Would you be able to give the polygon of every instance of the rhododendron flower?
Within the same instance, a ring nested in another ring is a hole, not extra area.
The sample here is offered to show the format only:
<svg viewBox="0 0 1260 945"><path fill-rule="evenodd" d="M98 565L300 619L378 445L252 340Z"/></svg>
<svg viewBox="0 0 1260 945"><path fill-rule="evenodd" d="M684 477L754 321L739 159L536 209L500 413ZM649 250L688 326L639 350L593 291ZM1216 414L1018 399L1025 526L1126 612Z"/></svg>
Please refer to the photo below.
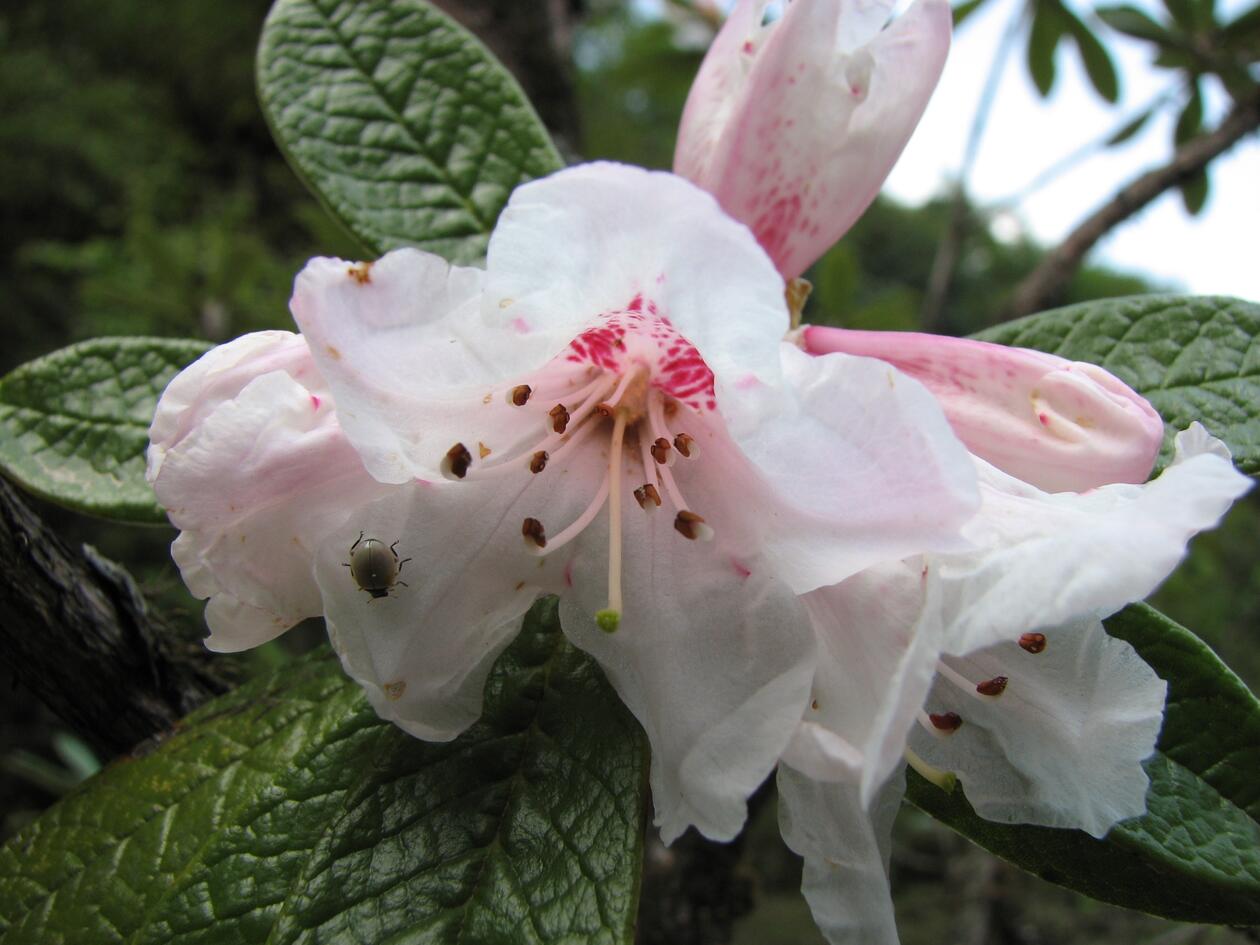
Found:
<svg viewBox="0 0 1260 945"><path fill-rule="evenodd" d="M983 494L980 514L963 529L974 549L876 566L834 587L818 589L804 596L820 643L812 701L780 769L782 825L787 843L806 858L803 890L829 942L896 943L887 879L891 822L905 787L899 764L908 745L911 763L938 782L956 775L977 813L995 821L1076 828L1101 838L1117 821L1145 813L1146 775L1140 763L1153 752L1162 721L1165 685L1127 643L1108 637L1099 619L1150 593L1182 557L1190 536L1216 523L1250 481L1233 469L1226 448L1196 424L1176 437L1176 458L1158 478L1143 486L1117 482L1079 493L1048 494L975 458Z"/></svg>
<svg viewBox="0 0 1260 945"><path fill-rule="evenodd" d="M673 169L715 195L728 213L749 226L787 280L797 277L840 238L873 200L919 120L943 68L951 33L951 9L946 0L920 0L886 29L892 0L789 0L780 19L765 23L769 0L740 0L709 50L689 94L679 132Z"/></svg>
<svg viewBox="0 0 1260 945"><path fill-rule="evenodd" d="M954 430L971 452L1009 474L1049 492L1082 491L1112 482L1142 483L1148 478L1162 442L1164 425L1152 405L1113 375L1094 364L1075 362L1041 352L966 339L907 332L861 331L806 325L796 335L803 349L816 354L838 352L880 358L925 384L941 404Z"/></svg>
<svg viewBox="0 0 1260 945"><path fill-rule="evenodd" d="M800 595L909 555L961 549L960 529L978 507L975 470L930 393L880 361L837 354L816 358L781 340L788 327L783 281L746 228L725 216L711 196L675 176L604 164L573 168L516 190L491 239L486 270L455 267L417 250L396 250L372 265L314 259L298 278L292 305L314 368L301 352L243 385L215 384L213 365L196 367L177 389L187 433L168 444L165 422L155 429L156 482L162 501L180 517L211 489L220 507L250 509L254 489L291 488L295 501L268 491L268 549L310 548L314 571L287 557L283 577L302 593L291 606L285 589L271 587L265 562L247 576L211 552L235 547L236 533L213 534L202 519L178 518L196 528L193 589L294 618L309 612L312 580L336 650L382 715L425 739L451 739L478 717L485 674L539 593L558 593L564 633L596 658L650 737L656 819L667 842L692 823L712 838L731 838L743 823L745 799L773 767L803 716L814 674L814 637ZM405 581L379 600L364 593L344 564L360 534L397 546L409 563ZM285 392L284 411L250 411L243 402L262 384ZM268 459L314 431L324 438L290 468ZM232 461L249 461L273 484L220 476ZM262 621L238 632L263 641L275 626ZM336 430L322 428L329 395L336 401ZM183 448L182 475L171 463Z"/></svg>

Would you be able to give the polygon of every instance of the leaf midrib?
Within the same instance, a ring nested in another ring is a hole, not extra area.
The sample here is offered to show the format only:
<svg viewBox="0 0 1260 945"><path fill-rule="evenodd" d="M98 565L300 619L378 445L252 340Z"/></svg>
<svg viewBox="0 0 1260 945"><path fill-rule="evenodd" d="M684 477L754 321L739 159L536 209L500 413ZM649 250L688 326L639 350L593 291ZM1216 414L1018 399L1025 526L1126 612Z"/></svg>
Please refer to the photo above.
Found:
<svg viewBox="0 0 1260 945"><path fill-rule="evenodd" d="M417 153L431 160L426 149L407 120L395 107L374 75L367 71L343 36L338 26L318 0L310 0L311 8L315 10L324 24L327 31L353 68L357 70L365 82L415 147ZM471 201L454 183L446 166L440 162L432 162L444 186L457 196L461 204L480 228L483 234L489 232L491 224L483 218L478 208Z"/></svg>

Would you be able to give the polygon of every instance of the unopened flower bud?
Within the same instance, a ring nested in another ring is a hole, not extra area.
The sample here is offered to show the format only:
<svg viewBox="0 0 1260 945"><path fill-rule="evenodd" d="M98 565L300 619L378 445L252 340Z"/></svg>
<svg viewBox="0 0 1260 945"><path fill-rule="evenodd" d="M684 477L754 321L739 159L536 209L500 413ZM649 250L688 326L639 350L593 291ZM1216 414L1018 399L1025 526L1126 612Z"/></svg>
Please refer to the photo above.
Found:
<svg viewBox="0 0 1260 945"><path fill-rule="evenodd" d="M805 350L814 354L839 352L882 359L922 383L936 396L953 428L970 451L1005 472L1048 492L1081 492L1113 482L1143 483L1150 473L1162 441L1163 422L1149 403L1115 376L1096 366L1026 349L964 339L916 333L855 331L808 325L799 336Z"/></svg>
<svg viewBox="0 0 1260 945"><path fill-rule="evenodd" d="M710 48L689 94L679 131L673 170L713 194L728 214L748 225L787 281L801 274L847 230L873 200L921 116L944 65L951 29L950 7L942 0L920 0L885 29L886 8L856 6L835 0L793 0L776 20L765 22L766 0L739 0Z"/></svg>

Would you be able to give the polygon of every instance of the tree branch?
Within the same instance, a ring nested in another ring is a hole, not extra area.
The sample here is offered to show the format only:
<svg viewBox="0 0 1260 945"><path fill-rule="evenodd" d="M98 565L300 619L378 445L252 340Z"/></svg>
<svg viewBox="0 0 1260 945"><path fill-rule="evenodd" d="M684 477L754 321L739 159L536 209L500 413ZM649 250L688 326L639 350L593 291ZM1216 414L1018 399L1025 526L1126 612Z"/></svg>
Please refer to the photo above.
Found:
<svg viewBox="0 0 1260 945"><path fill-rule="evenodd" d="M1122 189L1103 206L1087 218L1017 286L1009 310L1009 318L1041 311L1057 300L1087 253L1103 236L1141 210L1164 192L1191 178L1217 157L1260 126L1260 94L1250 99L1238 102L1228 115L1214 131L1194 138L1178 148L1169 163L1142 174Z"/></svg>
<svg viewBox="0 0 1260 945"><path fill-rule="evenodd" d="M170 728L196 706L226 686L194 658L176 659L169 642L174 636L148 613L143 600L128 573L86 545L76 553L25 504L11 485L0 478L0 567L6 578L0 586L0 663L81 735L112 756Z"/></svg>

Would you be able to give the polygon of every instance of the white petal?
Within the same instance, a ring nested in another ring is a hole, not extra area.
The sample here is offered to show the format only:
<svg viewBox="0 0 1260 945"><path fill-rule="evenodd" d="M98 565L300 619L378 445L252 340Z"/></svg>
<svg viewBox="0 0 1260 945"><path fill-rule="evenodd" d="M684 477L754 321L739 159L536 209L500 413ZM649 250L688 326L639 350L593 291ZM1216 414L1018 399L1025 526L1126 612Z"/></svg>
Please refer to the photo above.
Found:
<svg viewBox="0 0 1260 945"><path fill-rule="evenodd" d="M419 738L444 741L455 737L480 716L484 681L496 657L518 632L521 618L539 591L522 580L527 566L524 554L510 555L520 544L518 523L515 541L489 530L478 506L486 502L485 488L435 485L396 488L388 497L356 510L347 523L324 543L317 562L317 576L323 596L330 637L348 673L362 684L378 713ZM351 548L360 534L396 547L401 566L389 597L375 598L360 589L346 564L352 560Z"/></svg>
<svg viewBox="0 0 1260 945"><path fill-rule="evenodd" d="M337 402L340 422L371 474L382 482L401 483L415 477L438 478L441 458L467 431L473 417L485 421L477 409L494 384L519 372L521 363L512 359L513 346L479 324L482 272L450 265L441 258L412 249L400 249L387 254L369 267L336 259L312 259L297 278L290 307ZM487 413L506 414L506 406L496 402Z"/></svg>
<svg viewBox="0 0 1260 945"><path fill-rule="evenodd" d="M1217 442L1194 428L1177 436L1178 458L1156 479L1144 485L1114 484L1086 493L1047 494L980 463L983 503L981 513L964 532L980 550L942 559L943 592L949 631L948 652L963 654L993 642L1011 639L1024 631L1061 623L1089 614L1106 615L1150 593L1183 557L1188 540L1197 532L1214 526L1233 501L1250 487L1250 481L1232 468Z"/></svg>
<svg viewBox="0 0 1260 945"><path fill-rule="evenodd" d="M809 695L815 646L803 606L757 553L746 526L748 517L738 495L705 487L709 479L724 476L722 468L705 464L713 455L707 442L701 460L675 463L680 490L713 529L712 541L690 541L674 529L675 510L668 505L649 513L623 495L624 606L619 630L609 635L596 628L594 615L608 604L608 516L602 514L580 538L567 571L572 586L561 589L561 620L568 638L598 659L620 696L642 724L652 744L651 778L657 823L667 843L692 825L710 839L732 839L745 821L747 798L773 769L799 721Z"/></svg>
<svg viewBox="0 0 1260 945"><path fill-rule="evenodd" d="M322 396L327 389L316 371L305 340L292 332L265 331L246 334L213 348L171 380L159 400L150 429L147 478L151 483L156 478L166 451L178 443L223 402L234 398L254 378L273 371L283 371L298 380L312 392Z"/></svg>
<svg viewBox="0 0 1260 945"><path fill-rule="evenodd" d="M655 306L697 349L719 380L755 376L773 384L779 372L777 343L789 327L783 282L749 231L724 213L711 195L676 175L608 163L577 166L518 188L500 219L489 247L485 318L525 325L516 343L537 351L540 361L559 353L582 327L600 314L625 309L637 297ZM545 333L545 345L533 340L536 333Z"/></svg>
<svg viewBox="0 0 1260 945"><path fill-rule="evenodd" d="M768 549L797 593L836 583L870 565L928 551L963 547L959 532L978 507L975 474L970 457L950 429L936 400L919 384L880 361L837 354L811 358L788 343L781 346L788 397L765 397L766 409L759 413L744 408L753 404L755 389L745 390L729 411L726 387L717 392L736 441L774 489L777 505L768 523Z"/></svg>
<svg viewBox="0 0 1260 945"><path fill-rule="evenodd" d="M433 256L413 250L392 251L368 269L340 260L314 259L297 279L292 309L338 402L342 424L372 474L386 483L437 477L446 451L475 432L494 450L518 436L521 417L503 402L504 384L525 382L564 352L577 335L607 314L637 307L660 314L693 343L717 378L755 378L769 386L778 382L777 344L788 324L782 281L747 229L727 217L708 194L676 176L612 164L594 164L570 169L516 189L491 239L484 293L480 271L453 267Z"/></svg>
<svg viewBox="0 0 1260 945"><path fill-rule="evenodd" d="M368 476L357 455L338 428L331 400L319 397L282 370L251 379L234 398L219 403L166 450L157 469L153 487L173 522L182 532L171 550L194 595L213 598L206 616L212 630L206 646L230 652L263 643L303 618L320 615L322 608L311 570L313 551L322 537L342 522L352 507L380 493L382 487Z"/></svg>
<svg viewBox="0 0 1260 945"><path fill-rule="evenodd" d="M1000 643L965 658L948 659L949 666L974 683L1005 675L1009 682L1000 697L982 697L943 678L938 681L928 701L929 712L954 711L963 719L961 727L949 735L931 734L920 728L911 738L915 750L930 763L958 774L969 800L981 816L995 821L1080 829L1100 838L1118 821L1144 813L1148 779L1140 763L1154 751L1163 716L1166 685L1127 643L1108 636L1098 621L1089 619L1046 630L1047 648L1034 656L1013 643Z"/></svg>
<svg viewBox="0 0 1260 945"><path fill-rule="evenodd" d="M779 769L780 825L786 845L805 859L802 889L816 923L830 945L899 945L888 878L892 828L904 793L904 773L898 773L882 787L871 809L861 802L856 784L817 782L785 765Z"/></svg>
<svg viewBox="0 0 1260 945"><path fill-rule="evenodd" d="M480 716L483 683L496 657L517 633L522 616L541 591L563 587L564 558L540 558L528 552L520 530L524 516L537 516L556 534L559 524L577 516L597 487L596 472L577 461L564 469L551 469L539 476L466 483L417 483L391 488L385 498L354 510L320 548L316 570L332 641L348 673L363 685L378 713L416 736L431 740L451 740ZM360 589L346 564L351 561L351 548L360 534L395 546L402 566L390 595L376 599Z"/></svg>
<svg viewBox="0 0 1260 945"><path fill-rule="evenodd" d="M869 803L877 789L895 771L902 767L906 739L933 683L942 639L939 603L939 581L918 559L871 568L840 584L816 590L804 597L819 644L812 702L804 717L806 725L813 725L858 750L863 769L855 775L851 765L840 751L829 765L824 757L803 764L800 756L785 755L787 761L819 780L859 780L863 801Z"/></svg>

